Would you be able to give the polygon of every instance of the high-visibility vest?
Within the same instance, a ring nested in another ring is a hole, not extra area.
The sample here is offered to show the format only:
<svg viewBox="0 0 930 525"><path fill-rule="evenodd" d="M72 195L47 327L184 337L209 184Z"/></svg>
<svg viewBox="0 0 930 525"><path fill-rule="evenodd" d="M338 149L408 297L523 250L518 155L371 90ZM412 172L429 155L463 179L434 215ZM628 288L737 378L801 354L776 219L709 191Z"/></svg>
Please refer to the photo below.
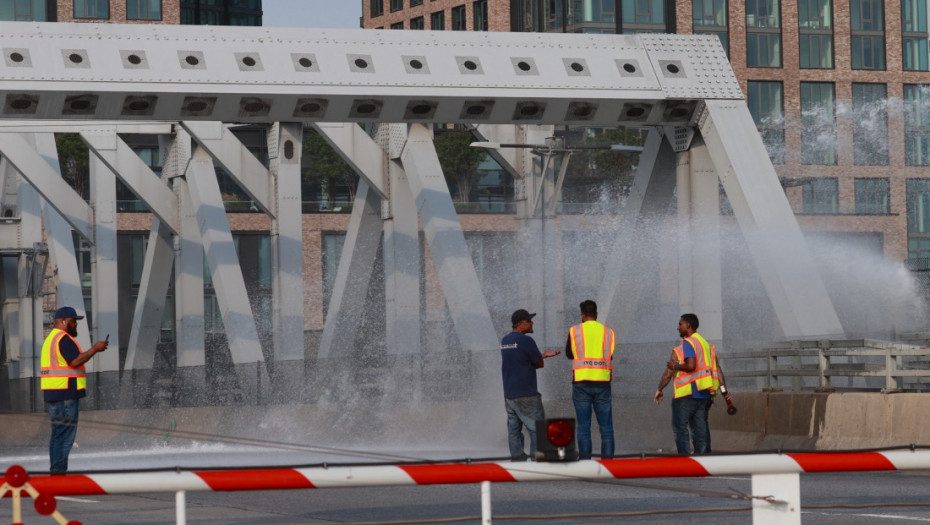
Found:
<svg viewBox="0 0 930 525"><path fill-rule="evenodd" d="M696 359L696 367L692 372L677 371L674 377L674 397L676 398L693 395L692 384L695 384L698 391L707 390L714 394L719 386L719 373L717 367L716 353L715 346L709 343L699 334L695 332L692 336L683 339L682 345L673 348L674 355L681 365L685 362L683 346L686 342L690 342L695 351Z"/></svg>
<svg viewBox="0 0 930 525"><path fill-rule="evenodd" d="M615 344L615 335L613 330L595 321L588 321L570 328L570 339L573 356L572 365L574 377L574 381L596 381L607 382L611 381L612 364L611 360Z"/></svg>
<svg viewBox="0 0 930 525"><path fill-rule="evenodd" d="M61 354L59 344L64 337L70 337L80 352L80 346L77 341L66 332L59 329L53 329L44 342L41 353L40 385L42 390L67 390L69 378L76 378L77 390L86 390L86 374L84 365L76 368L71 367Z"/></svg>

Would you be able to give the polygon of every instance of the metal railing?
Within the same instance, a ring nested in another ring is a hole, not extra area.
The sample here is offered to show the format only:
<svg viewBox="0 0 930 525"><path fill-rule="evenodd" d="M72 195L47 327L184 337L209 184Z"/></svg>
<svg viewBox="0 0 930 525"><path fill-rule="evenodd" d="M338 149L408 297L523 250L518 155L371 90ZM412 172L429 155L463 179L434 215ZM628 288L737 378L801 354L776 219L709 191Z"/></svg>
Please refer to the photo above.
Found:
<svg viewBox="0 0 930 525"><path fill-rule="evenodd" d="M799 391L810 389L817 391L833 391L839 388L862 390L880 390L884 392L918 391L930 388L930 347L914 344L863 339L844 340L797 340L763 344L759 350L721 355L727 380L755 378L762 389ZM846 378L839 383L836 378Z"/></svg>

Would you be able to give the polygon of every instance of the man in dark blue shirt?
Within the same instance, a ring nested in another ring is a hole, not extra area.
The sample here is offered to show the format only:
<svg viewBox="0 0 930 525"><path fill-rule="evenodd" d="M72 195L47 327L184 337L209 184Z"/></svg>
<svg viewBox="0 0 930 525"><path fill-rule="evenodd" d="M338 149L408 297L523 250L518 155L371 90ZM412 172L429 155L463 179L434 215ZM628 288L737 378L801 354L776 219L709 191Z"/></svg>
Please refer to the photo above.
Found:
<svg viewBox="0 0 930 525"><path fill-rule="evenodd" d="M513 331L502 338L501 345L502 364L501 366L506 410L508 418L508 439L511 458L515 461L525 461L523 426L528 430L530 441L530 456L534 456L536 449L535 421L545 418L541 396L537 389L536 370L544 366L544 359L557 355L562 352L547 349L545 353L540 352L534 340L526 334L533 333L533 318L536 314L520 308L512 314Z"/></svg>

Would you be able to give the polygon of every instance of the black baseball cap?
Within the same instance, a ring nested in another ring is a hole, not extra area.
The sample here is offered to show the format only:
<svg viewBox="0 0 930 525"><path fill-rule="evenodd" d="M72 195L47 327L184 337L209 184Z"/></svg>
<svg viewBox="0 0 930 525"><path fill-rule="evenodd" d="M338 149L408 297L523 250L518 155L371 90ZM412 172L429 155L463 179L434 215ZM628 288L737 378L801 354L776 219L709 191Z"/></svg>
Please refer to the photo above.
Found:
<svg viewBox="0 0 930 525"><path fill-rule="evenodd" d="M70 318L77 320L85 319L83 316L78 316L75 309L73 307L69 307L65 306L67 307L62 307L56 310L55 315L55 319Z"/></svg>
<svg viewBox="0 0 930 525"><path fill-rule="evenodd" d="M530 313L524 309L519 309L514 312L513 313L511 318L512 322L512 326L516 326L520 322L526 320L531 320L537 313Z"/></svg>

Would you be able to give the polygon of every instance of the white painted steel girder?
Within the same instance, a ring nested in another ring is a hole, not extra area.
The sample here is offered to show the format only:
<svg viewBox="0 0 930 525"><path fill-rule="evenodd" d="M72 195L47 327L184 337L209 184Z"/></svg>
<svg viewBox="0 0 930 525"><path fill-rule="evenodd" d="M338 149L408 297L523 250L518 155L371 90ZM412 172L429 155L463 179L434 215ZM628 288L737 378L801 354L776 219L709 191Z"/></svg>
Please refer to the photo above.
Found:
<svg viewBox="0 0 930 525"><path fill-rule="evenodd" d="M271 189L272 183L268 170L233 134L229 127L220 122L180 122L182 126L198 144L204 148L227 173L249 196L263 212L273 217L271 198Z"/></svg>
<svg viewBox="0 0 930 525"><path fill-rule="evenodd" d="M722 47L714 35L613 35L480 32L301 29L246 27L3 22L0 68L0 118L35 119L204 120L235 122L299 121L304 122L438 122L568 124L596 126L686 124L701 99L740 99L744 98Z"/></svg>
<svg viewBox="0 0 930 525"><path fill-rule="evenodd" d="M401 155L401 160L423 224L424 233L437 269L453 322L463 348L472 351L485 351L499 348L494 329L473 262L459 221L433 144L431 131L421 124L410 125L409 135Z"/></svg>
<svg viewBox="0 0 930 525"><path fill-rule="evenodd" d="M844 331L798 225L794 217L771 162L759 162L767 157L767 152L745 103L707 100L706 111L697 124L750 251L786 337L795 338L834 336Z"/></svg>
<svg viewBox="0 0 930 525"><path fill-rule="evenodd" d="M302 235L301 163L303 138L303 126L299 123L278 123L273 126L269 134L270 173L273 187L273 209L270 242L273 283L272 306L272 334L275 360L296 360L304 358L303 246Z"/></svg>
<svg viewBox="0 0 930 525"><path fill-rule="evenodd" d="M113 126L108 129L103 127L79 132L81 138L98 159L113 171L123 184L142 200L151 211L174 233L179 232L177 197L161 178L151 170L141 158L119 137L117 128ZM97 212L99 215L101 205L115 206L115 188L112 201L97 202Z"/></svg>
<svg viewBox="0 0 930 525"><path fill-rule="evenodd" d="M382 235L381 199L363 178L359 182L353 205L350 221L338 266L332 294L329 303L318 353L318 357L330 357L339 349L335 347L337 341L354 341L358 326L358 312L364 311L368 291Z"/></svg>
<svg viewBox="0 0 930 525"><path fill-rule="evenodd" d="M194 151L185 177L197 218L206 261L210 271L233 363L240 364L257 362L261 364L258 369L262 384L268 384L268 376L261 345L228 221L211 157L203 148L198 146Z"/></svg>
<svg viewBox="0 0 930 525"><path fill-rule="evenodd" d="M16 133L0 133L0 153L39 193L82 237L89 240L93 239L93 216L91 207L73 189L62 184L61 176L58 165L57 153L54 148L50 149L44 157L36 149L35 145L23 135Z"/></svg>

